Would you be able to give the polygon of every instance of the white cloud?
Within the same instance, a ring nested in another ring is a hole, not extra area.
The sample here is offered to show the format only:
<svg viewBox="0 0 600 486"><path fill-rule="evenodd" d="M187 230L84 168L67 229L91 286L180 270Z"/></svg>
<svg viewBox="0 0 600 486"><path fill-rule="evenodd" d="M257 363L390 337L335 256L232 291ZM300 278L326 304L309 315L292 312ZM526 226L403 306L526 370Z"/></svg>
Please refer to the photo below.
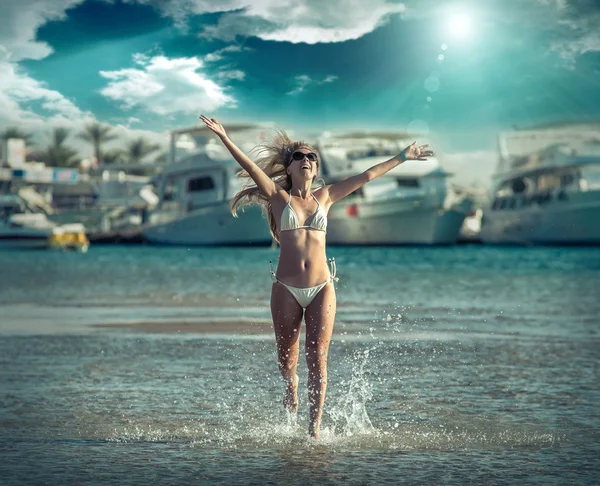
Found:
<svg viewBox="0 0 600 486"><path fill-rule="evenodd" d="M63 127L71 130L72 136L67 140L67 144L79 151L83 157L91 156L92 150L89 144L75 135L82 131L85 124L96 120L92 114L82 110L72 101L59 92L50 88L44 83L31 77L18 63L26 59L41 60L53 52L52 47L36 39L38 29L47 22L65 19L69 9L83 2L85 0L0 0L0 132L10 127L16 127L33 135L33 143L38 147L42 147L47 143L51 130L56 127ZM152 142L166 146L167 135L145 130L132 130L123 125L117 125L113 128L120 139L113 142L114 145L124 145L124 140L143 136ZM39 112L33 109L32 105L42 106L43 111ZM140 121L131 116L129 123Z"/></svg>
<svg viewBox="0 0 600 486"><path fill-rule="evenodd" d="M80 120L92 115L83 112L72 102L57 91L50 89L40 82L30 77L15 64L0 59L0 71L2 75L0 79L0 125L6 126L13 125L27 125L37 129L41 128L46 122L59 123L68 123L72 120ZM37 103L49 112L48 116L41 115L24 107L32 103Z"/></svg>
<svg viewBox="0 0 600 486"><path fill-rule="evenodd" d="M196 113L204 111L210 112L224 106L235 106L235 99L225 93L224 89L199 71L203 66L203 61L196 57L186 58L168 58L164 56L155 56L150 58L142 55L135 55L134 60L138 67L121 69L117 71L100 71L101 75L111 82L100 92L106 97L123 103L124 109L138 106L148 111L161 115L170 115L178 113Z"/></svg>
<svg viewBox="0 0 600 486"><path fill-rule="evenodd" d="M216 63L225 59L228 54L252 51L252 49L236 44L232 44L208 54L202 58L205 63ZM245 72L238 69L232 69L233 64L229 64L221 67L216 73L216 79L221 82L233 80L241 81L245 79Z"/></svg>
<svg viewBox="0 0 600 486"><path fill-rule="evenodd" d="M460 3L431 0L405 0L401 1L373 0L366 2L359 0L329 0L325 2L318 0L223 0L216 2L209 0L172 0L161 2L157 0L129 0L154 5L163 15L173 18L178 25L185 26L189 16L210 13L222 13L216 25L204 26L199 35L210 38L232 41L239 37L253 36L266 40L307 44L340 42L359 38L373 31L388 20L389 16L401 14L406 18L445 18L450 11L462 9ZM488 20L476 19L480 28L493 24L522 25L523 32L542 31L552 36L549 47L563 58L568 66L572 66L577 57L588 52L600 52L600 11L592 1L578 0L491 0L482 5L473 4L471 9L476 16L480 13L488 16ZM204 56L207 63L222 59L219 52Z"/></svg>
<svg viewBox="0 0 600 486"><path fill-rule="evenodd" d="M600 52L600 11L592 13L588 16L575 19L565 19L558 22L564 30L563 35L551 43L551 48L559 54L567 63L569 67L573 68L576 58L580 55L590 52Z"/></svg>
<svg viewBox="0 0 600 486"><path fill-rule="evenodd" d="M45 132L52 126L69 126L75 121L86 119L92 115L83 112L70 100L57 91L50 89L43 83L31 77L19 66L18 61L26 59L42 59L51 53L52 49L47 43L36 40L37 29L49 21L64 19L67 10L79 4L84 0L8 0L0 3L0 77L0 128L16 126L32 133ZM40 105L48 114L40 114L28 107L34 104Z"/></svg>
<svg viewBox="0 0 600 486"><path fill-rule="evenodd" d="M281 41L310 44L340 42L359 38L373 31L386 22L391 15L399 14L405 11L405 4L393 3L383 0L373 0L366 2L359 0L354 0L323 2L310 1L300 2L289 0L288 7L292 15L285 9L278 9L274 1L271 8L249 10L249 15L252 13L271 22L273 26L272 30L257 36L266 40ZM237 13L227 16L241 15Z"/></svg>
<svg viewBox="0 0 600 486"><path fill-rule="evenodd" d="M241 81L245 79L245 73L240 70L224 70L218 72L216 76L220 81L235 80Z"/></svg>
<svg viewBox="0 0 600 486"><path fill-rule="evenodd" d="M92 148L89 143L76 136L83 131L85 124L96 121L92 114L83 112L56 92L38 85L36 81L23 75L12 77L13 82L22 82L28 85L27 97L19 95L18 99L0 89L0 132L10 127L16 127L33 135L32 142L38 148L46 146L49 141L49 135L54 127L63 127L70 130L71 135L67 140L67 145L78 151L82 158L92 156ZM166 133L159 133L148 130L131 129L128 124L140 122L136 118L130 117L127 124L117 124L113 126L114 131L118 138L107 144L106 148L124 148L126 141L142 136L151 142L160 145L166 149L168 141ZM58 109L46 116L24 108L21 104L30 101L39 101ZM1 81L6 82L7 77L3 76ZM6 67L0 63L0 70Z"/></svg>
<svg viewBox="0 0 600 486"><path fill-rule="evenodd" d="M64 19L67 10L83 2L83 0L5 0L0 3L0 44L10 55L10 60L14 62L24 59L43 59L51 53L52 49L47 43L36 40L37 29L49 21Z"/></svg>
<svg viewBox="0 0 600 486"><path fill-rule="evenodd" d="M318 43L339 42L358 38L372 31L385 22L388 16L405 11L404 4L385 0L371 0L367 2L360 0L329 0L325 2L317 0L223 0L216 2L209 0L171 0L167 2L158 2L151 0L136 0L140 3L154 5L165 15L173 18L178 25L185 25L188 16L210 13L223 13L217 25L205 27L201 34L207 37L233 41L238 36L255 36L266 40L287 41L294 43Z"/></svg>
<svg viewBox="0 0 600 486"><path fill-rule="evenodd" d="M287 93L289 95L296 95L304 91L306 87L310 85L312 81L310 77L306 75L299 75L294 78L294 85L295 85L294 89Z"/></svg>
<svg viewBox="0 0 600 486"><path fill-rule="evenodd" d="M164 16L171 17L180 27L185 28L187 24L187 18L191 15L200 15L210 13L227 12L245 8L248 6L250 0L220 0L217 2L213 0L124 0L133 3L155 6Z"/></svg>
<svg viewBox="0 0 600 486"><path fill-rule="evenodd" d="M0 119L0 132L10 127L16 127L33 135L33 144L37 147L43 147L48 143L51 130L56 127L63 127L71 130L71 135L67 140L67 145L78 151L82 157L88 157L92 155L91 145L75 135L83 131L85 124L95 121L94 116L90 113L82 110L56 90L50 89L42 83L32 78L15 64L8 62L0 56ZM106 148L117 147L124 147L125 141L142 136L154 143L167 147L167 134L145 130L131 129L128 125L118 124L113 127L118 139L108 144ZM41 105L48 113L42 114L26 107L33 103ZM128 124L140 122L136 117L129 117Z"/></svg>
<svg viewBox="0 0 600 486"><path fill-rule="evenodd" d="M600 10L594 1L580 0L540 0L525 3L515 0L515 6L503 8L504 12L512 12L511 20L522 24L524 28L544 32L551 37L550 49L558 53L565 61L567 67L573 68L577 57L589 52L600 52Z"/></svg>
<svg viewBox="0 0 600 486"><path fill-rule="evenodd" d="M243 52L251 51L252 49L245 47L233 44L208 54L203 57L204 62L216 62L221 60L224 58L224 54Z"/></svg>
<svg viewBox="0 0 600 486"><path fill-rule="evenodd" d="M317 85L315 86L332 83L339 78L333 75L328 75L322 80L313 80L310 76L306 75L299 75L294 77L293 84L294 84L294 88L286 94L293 96L299 94L303 92L311 85Z"/></svg>

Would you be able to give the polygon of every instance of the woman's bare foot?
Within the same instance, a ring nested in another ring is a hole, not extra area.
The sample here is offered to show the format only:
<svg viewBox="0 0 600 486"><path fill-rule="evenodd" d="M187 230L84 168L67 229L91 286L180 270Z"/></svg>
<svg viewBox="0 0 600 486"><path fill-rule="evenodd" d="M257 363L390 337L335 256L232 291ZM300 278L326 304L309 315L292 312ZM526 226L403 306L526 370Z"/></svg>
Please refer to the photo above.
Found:
<svg viewBox="0 0 600 486"><path fill-rule="evenodd" d="M312 438L317 439L321 438L320 437L320 423L314 423L316 424L311 423L310 425L309 423L309 434Z"/></svg>
<svg viewBox="0 0 600 486"><path fill-rule="evenodd" d="M283 405L288 412L295 414L298 410L298 384L299 380L297 374L293 379L287 382L283 401Z"/></svg>

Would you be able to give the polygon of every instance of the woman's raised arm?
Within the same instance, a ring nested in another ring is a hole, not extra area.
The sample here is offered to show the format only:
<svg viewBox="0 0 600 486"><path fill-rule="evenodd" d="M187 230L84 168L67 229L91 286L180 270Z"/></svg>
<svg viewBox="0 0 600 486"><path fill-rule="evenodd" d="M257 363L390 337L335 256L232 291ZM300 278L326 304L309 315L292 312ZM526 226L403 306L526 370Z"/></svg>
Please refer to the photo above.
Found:
<svg viewBox="0 0 600 486"><path fill-rule="evenodd" d="M428 148L428 144L417 146L415 141L395 157L374 166L364 172L328 186L328 194L330 205L341 199L342 199L372 180L388 172L402 163L406 160L426 160L426 157L434 155L434 151L424 149Z"/></svg>
<svg viewBox="0 0 600 486"><path fill-rule="evenodd" d="M208 118L201 114L200 119L205 123L207 127L217 135L236 161L249 175L256 184L262 194L270 199L277 193L278 187L272 179L257 165L248 157L243 153L241 149L234 144L228 137L225 130L221 124L213 118Z"/></svg>

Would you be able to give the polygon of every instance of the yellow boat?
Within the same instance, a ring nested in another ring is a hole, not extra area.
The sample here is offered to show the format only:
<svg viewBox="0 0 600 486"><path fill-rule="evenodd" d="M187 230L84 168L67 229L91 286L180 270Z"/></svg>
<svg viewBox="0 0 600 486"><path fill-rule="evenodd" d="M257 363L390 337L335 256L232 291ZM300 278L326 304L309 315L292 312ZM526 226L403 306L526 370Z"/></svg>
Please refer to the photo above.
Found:
<svg viewBox="0 0 600 486"><path fill-rule="evenodd" d="M49 241L50 247L68 250L74 250L84 252L88 250L90 243L86 235L84 226L81 224L66 224L54 228Z"/></svg>

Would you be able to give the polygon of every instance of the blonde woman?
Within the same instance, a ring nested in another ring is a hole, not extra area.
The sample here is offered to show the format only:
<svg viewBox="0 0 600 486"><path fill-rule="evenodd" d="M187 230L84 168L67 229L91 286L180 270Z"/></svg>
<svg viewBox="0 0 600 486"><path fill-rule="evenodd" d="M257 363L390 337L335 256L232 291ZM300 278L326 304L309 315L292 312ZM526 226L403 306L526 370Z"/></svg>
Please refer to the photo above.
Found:
<svg viewBox="0 0 600 486"><path fill-rule="evenodd" d="M335 262L326 259L327 212L332 205L372 180L386 173L408 159L423 160L434 153L425 145L417 146L415 141L398 155L359 174L337 183L314 188L314 183L319 171L319 157L317 151L305 142L290 140L284 132L277 135L272 142L262 144L258 160L254 163L229 139L223 126L216 120L202 115L201 119L220 139L243 170L241 176L251 178L254 183L237 194L232 201L232 212L235 216L237 207L255 202L266 207L271 233L280 244L280 256L276 271L272 272L271 310L278 354L279 369L286 385L283 403L289 412L296 413L298 408L298 377L296 372L298 363L300 329L303 316L306 324L305 354L308 368L309 435L318 439L327 382L327 359L336 311L336 296L333 282L335 278Z"/></svg>

